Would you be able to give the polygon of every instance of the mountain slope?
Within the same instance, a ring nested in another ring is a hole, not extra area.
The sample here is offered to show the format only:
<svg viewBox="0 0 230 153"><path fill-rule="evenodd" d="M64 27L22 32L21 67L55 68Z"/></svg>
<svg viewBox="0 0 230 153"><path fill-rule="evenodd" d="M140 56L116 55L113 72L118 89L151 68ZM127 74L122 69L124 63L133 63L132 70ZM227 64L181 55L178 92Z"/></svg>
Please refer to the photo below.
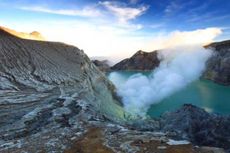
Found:
<svg viewBox="0 0 230 153"><path fill-rule="evenodd" d="M102 72L106 72L110 71L110 67L107 60L101 60L103 61L96 60L92 60L92 61Z"/></svg>
<svg viewBox="0 0 230 153"><path fill-rule="evenodd" d="M203 77L206 79L208 79L221 84L226 85L230 85L230 40L226 40L228 41L216 42L204 47L212 49L214 52L213 56L207 61L206 71L204 72Z"/></svg>
<svg viewBox="0 0 230 153"><path fill-rule="evenodd" d="M168 113L162 118L141 120L143 119L131 120L124 119L133 119L131 115L124 112L117 99L114 86L111 83L97 68L82 51L75 47L61 43L29 40L21 39L10 34L3 30L0 30L0 126L0 152L54 152L61 153L65 150L68 152L129 152L162 152L162 148L170 152L198 152L205 153L208 151L224 152L223 149L195 147L193 144L182 144L178 146L169 145L175 141L170 138L193 140L197 145L204 144L210 146L223 147L229 150L229 130L228 126L230 121L229 117L218 117L214 114L209 115L198 108L187 104L176 112ZM195 139L191 139L195 133L187 130L191 124L181 124L181 121L192 119L192 125L199 125L204 133L203 137L208 135L208 139L201 143ZM219 126L224 127L219 130ZM209 135L210 130L212 135ZM207 122L204 120L208 118Z"/></svg>
<svg viewBox="0 0 230 153"><path fill-rule="evenodd" d="M225 85L230 85L230 40L225 41L212 43L203 47L213 50L214 53L212 57L207 61L206 65L206 69L204 72L202 77L206 79L211 80L217 83ZM157 56L157 51L149 52L138 51L138 52L133 55L132 57L125 59L118 63L114 65L111 69L114 70L142 70L152 70L159 66L160 61Z"/></svg>
<svg viewBox="0 0 230 153"><path fill-rule="evenodd" d="M158 66L160 62L160 61L157 56L157 51L150 52L146 52L139 50L141 51L136 52L132 57L125 59L120 62L116 64L112 67L112 70L152 70Z"/></svg>
<svg viewBox="0 0 230 153"><path fill-rule="evenodd" d="M114 120L120 120L123 116L123 109L118 105L119 103L115 98L115 88L111 83L96 67L82 51L75 47L61 43L40 41L21 39L3 30L0 30L0 108L0 140L0 150L7 150L16 145L20 145L26 147L33 146L31 152L46 145L46 149L61 150L57 146L62 146L69 143L68 139L78 132L83 133L87 128L87 124L91 121L103 120L107 119ZM50 141L56 144L54 149ZM55 137L60 139L54 140ZM61 136L59 135L65 133Z"/></svg>

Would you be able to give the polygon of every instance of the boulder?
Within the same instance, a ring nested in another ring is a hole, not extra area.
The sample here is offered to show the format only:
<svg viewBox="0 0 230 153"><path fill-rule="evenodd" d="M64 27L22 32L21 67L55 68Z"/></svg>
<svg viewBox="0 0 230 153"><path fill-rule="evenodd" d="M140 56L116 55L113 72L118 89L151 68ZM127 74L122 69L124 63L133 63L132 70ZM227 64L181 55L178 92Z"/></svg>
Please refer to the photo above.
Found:
<svg viewBox="0 0 230 153"><path fill-rule="evenodd" d="M175 132L178 139L179 138L186 139L192 142L193 144L201 146L205 146L218 147L228 149L230 149L230 126L229 128L230 122L230 116L220 116L222 115L208 113L203 109L190 104L184 104L181 108L173 112L169 112L162 115L161 120L161 127L162 131L169 132Z"/></svg>

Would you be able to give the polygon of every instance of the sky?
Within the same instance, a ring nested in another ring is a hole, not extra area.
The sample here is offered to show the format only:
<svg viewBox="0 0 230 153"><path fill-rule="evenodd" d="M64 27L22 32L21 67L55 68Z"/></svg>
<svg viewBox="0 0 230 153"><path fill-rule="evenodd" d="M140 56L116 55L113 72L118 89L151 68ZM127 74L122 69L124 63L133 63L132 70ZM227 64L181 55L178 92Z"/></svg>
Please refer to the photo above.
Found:
<svg viewBox="0 0 230 153"><path fill-rule="evenodd" d="M129 56L139 50L151 51L169 47L173 45L196 43L207 43L213 41L218 41L230 39L230 0L122 0L56 0L0 0L0 25L19 31L30 32L35 30L40 32L48 41L59 41L74 45L83 50L89 57L113 57L119 59Z"/></svg>

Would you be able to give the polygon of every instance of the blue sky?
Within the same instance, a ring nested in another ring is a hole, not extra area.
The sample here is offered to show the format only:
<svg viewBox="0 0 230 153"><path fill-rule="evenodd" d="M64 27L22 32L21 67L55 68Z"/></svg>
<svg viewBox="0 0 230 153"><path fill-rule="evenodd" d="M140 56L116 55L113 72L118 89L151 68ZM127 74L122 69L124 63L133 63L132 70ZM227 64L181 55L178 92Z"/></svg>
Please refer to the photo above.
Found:
<svg viewBox="0 0 230 153"><path fill-rule="evenodd" d="M89 0L32 0L0 0L0 24L20 31L28 31L38 30L50 40L63 41L76 45L81 48L88 51L91 56L109 56L114 54L115 50L126 50L145 49L154 49L154 47L142 47L145 46L151 46L145 42L151 43L154 40L169 37L176 32L192 32L199 29L218 28L223 32L213 39L218 40L230 39L230 0L122 0L105 1ZM67 39L67 34L72 36ZM127 47L132 45L133 48ZM119 55L119 51L115 52ZM115 48L110 50L109 48ZM105 45L105 47L100 46Z"/></svg>

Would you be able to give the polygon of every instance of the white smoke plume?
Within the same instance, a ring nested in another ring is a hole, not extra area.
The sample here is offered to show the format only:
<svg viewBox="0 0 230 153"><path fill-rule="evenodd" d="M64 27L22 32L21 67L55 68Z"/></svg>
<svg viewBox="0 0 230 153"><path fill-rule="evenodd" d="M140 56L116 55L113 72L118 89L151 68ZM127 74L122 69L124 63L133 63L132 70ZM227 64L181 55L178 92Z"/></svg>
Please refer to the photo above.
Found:
<svg viewBox="0 0 230 153"><path fill-rule="evenodd" d="M159 51L159 57L161 60L160 66L154 70L150 76L146 76L141 74L137 74L131 77L126 81L118 82L114 82L118 89L118 94L122 97L125 108L127 111L135 115L145 116L146 112L152 104L158 103L165 98L180 90L185 87L190 83L198 79L201 75L205 68L205 64L207 60L211 55L211 50L205 49L202 46L211 42L215 38L222 33L221 28L208 28L204 29L200 29L192 31L177 31L172 33L165 37L156 38L152 44L158 48L167 48ZM117 77L113 75L113 77Z"/></svg>
<svg viewBox="0 0 230 153"><path fill-rule="evenodd" d="M204 29L199 29L191 31L174 31L170 33L167 35L160 36L155 38L150 42L149 46L153 46L150 48L153 48L157 50L159 49L163 49L167 48L183 46L188 45L206 45L212 42L218 35L222 34L222 30L219 28L206 28Z"/></svg>
<svg viewBox="0 0 230 153"><path fill-rule="evenodd" d="M137 74L129 78L123 85L118 88L118 94L122 97L125 108L127 111L132 113L135 115L145 116L147 111L152 104L159 103L163 99L180 90L193 81L197 80L201 76L202 72L205 68L205 63L211 55L211 51L203 48L204 47L195 47L190 46L188 47L178 47L159 51L159 57L161 60L160 66L154 70L150 76L146 76L141 74Z"/></svg>

